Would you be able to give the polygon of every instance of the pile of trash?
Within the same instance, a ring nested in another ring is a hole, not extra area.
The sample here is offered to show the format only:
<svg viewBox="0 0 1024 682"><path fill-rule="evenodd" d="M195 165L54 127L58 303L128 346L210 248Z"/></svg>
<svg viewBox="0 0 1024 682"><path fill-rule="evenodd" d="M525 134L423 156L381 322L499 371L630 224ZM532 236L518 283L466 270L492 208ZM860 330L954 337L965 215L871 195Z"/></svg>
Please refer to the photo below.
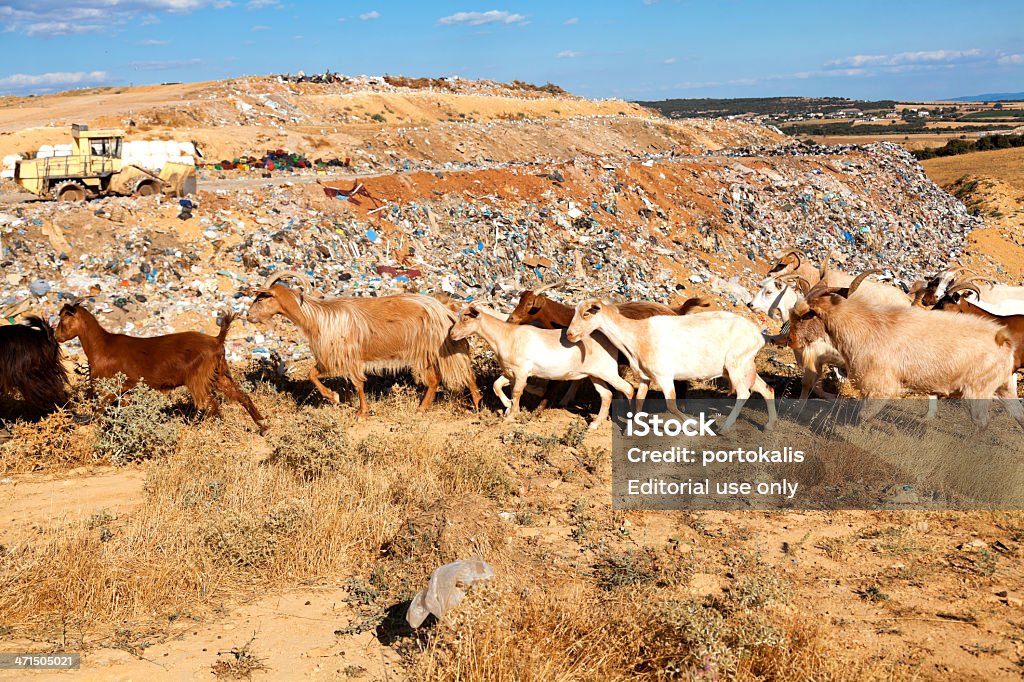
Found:
<svg viewBox="0 0 1024 682"><path fill-rule="evenodd" d="M326 159L320 158L312 161L303 154L279 149L267 151L262 157L247 156L237 157L231 160L222 160L217 162L201 164L197 167L221 171L239 171L260 170L293 172L308 169L322 169L330 167L336 168L349 167L352 159L330 158Z"/></svg>
<svg viewBox="0 0 1024 682"><path fill-rule="evenodd" d="M649 300L672 303L693 295L712 295L723 308L743 306L779 250L795 245L820 258L833 251L838 266L852 272L879 266L904 284L956 261L967 234L982 223L959 202L929 181L914 158L893 144L851 149L816 148L774 156L738 157L730 153L661 160L578 160L568 164L512 166L497 170L387 175L339 185L295 182L201 192L188 207L160 197L99 199L79 206L49 202L26 204L0 214L0 317L30 310L55 315L61 302L79 295L94 295L92 306L112 331L145 335L212 327L212 321L226 304L243 313L266 277L281 269L301 271L313 281L315 296L377 296L401 291L444 292L459 300L480 300L509 311L522 289L563 278L570 280L551 294L571 301L592 294L619 300ZM308 353L290 325L259 329L240 323L227 346L232 361L252 357L298 358Z"/></svg>

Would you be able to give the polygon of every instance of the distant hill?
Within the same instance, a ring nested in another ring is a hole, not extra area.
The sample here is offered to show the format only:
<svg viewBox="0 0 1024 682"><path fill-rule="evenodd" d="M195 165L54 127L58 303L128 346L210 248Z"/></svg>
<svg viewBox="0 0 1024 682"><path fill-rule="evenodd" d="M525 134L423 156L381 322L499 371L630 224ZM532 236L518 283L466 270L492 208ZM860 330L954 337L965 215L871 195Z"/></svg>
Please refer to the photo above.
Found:
<svg viewBox="0 0 1024 682"><path fill-rule="evenodd" d="M1015 93L992 93L954 98L948 101L978 102L991 101L1024 101L1024 92L1019 92Z"/></svg>
<svg viewBox="0 0 1024 682"><path fill-rule="evenodd" d="M667 117L678 118L717 118L749 114L784 117L814 113L833 115L843 111L856 110L863 112L892 112L897 102L891 100L873 101L864 101L835 97L816 98L806 97L766 97L768 98L690 99L673 99L657 101L640 101L635 103L655 110Z"/></svg>

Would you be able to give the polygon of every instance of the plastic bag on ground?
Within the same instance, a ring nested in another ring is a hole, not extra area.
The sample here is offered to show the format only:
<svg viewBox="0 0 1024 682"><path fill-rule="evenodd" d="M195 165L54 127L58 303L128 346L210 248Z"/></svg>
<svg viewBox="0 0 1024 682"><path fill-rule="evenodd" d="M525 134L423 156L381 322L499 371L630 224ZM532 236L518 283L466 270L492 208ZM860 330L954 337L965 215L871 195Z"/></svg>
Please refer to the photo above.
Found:
<svg viewBox="0 0 1024 682"><path fill-rule="evenodd" d="M411 628L418 628L431 613L439 620L465 597L467 589L478 583L494 578L494 569L481 558L466 560L458 560L437 568L430 576L428 586L414 595L407 612L406 619Z"/></svg>

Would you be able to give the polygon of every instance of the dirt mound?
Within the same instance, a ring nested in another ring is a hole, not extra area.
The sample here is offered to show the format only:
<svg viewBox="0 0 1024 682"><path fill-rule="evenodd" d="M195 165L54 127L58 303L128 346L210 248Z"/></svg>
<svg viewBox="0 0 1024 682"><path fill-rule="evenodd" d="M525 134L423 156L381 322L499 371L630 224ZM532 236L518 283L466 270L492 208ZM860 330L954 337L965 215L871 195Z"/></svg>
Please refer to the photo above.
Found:
<svg viewBox="0 0 1024 682"><path fill-rule="evenodd" d="M209 160L259 154L269 149L287 149L312 156L352 158L378 168L406 160L442 163L467 163L481 160L566 159L579 155L602 155L682 149L687 151L779 142L780 135L760 126L705 122L669 123L637 105L619 100L586 100L550 87L480 81L358 77L330 83L293 82L277 77L257 77L207 83L101 89L31 98L5 98L0 104L0 155L33 152L42 145L65 142L72 122L125 128L129 139L195 139Z"/></svg>

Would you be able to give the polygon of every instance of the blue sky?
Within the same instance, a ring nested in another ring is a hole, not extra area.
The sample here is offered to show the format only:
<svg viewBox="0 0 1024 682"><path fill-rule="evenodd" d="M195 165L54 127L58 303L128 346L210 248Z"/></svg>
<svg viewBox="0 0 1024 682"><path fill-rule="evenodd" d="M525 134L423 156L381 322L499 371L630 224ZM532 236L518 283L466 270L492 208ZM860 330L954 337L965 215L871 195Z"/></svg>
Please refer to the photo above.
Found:
<svg viewBox="0 0 1024 682"><path fill-rule="evenodd" d="M79 87L219 79L244 75L329 70L347 74L398 74L554 82L582 96L654 100L671 97L840 96L859 98L928 99L993 92L1024 92L1024 3L1019 0L928 1L904 0L835 2L800 0L600 0L569 2L514 0L415 2L376 0L341 2L271 0L0 0L0 39L6 59L0 69L0 93L28 94Z"/></svg>

